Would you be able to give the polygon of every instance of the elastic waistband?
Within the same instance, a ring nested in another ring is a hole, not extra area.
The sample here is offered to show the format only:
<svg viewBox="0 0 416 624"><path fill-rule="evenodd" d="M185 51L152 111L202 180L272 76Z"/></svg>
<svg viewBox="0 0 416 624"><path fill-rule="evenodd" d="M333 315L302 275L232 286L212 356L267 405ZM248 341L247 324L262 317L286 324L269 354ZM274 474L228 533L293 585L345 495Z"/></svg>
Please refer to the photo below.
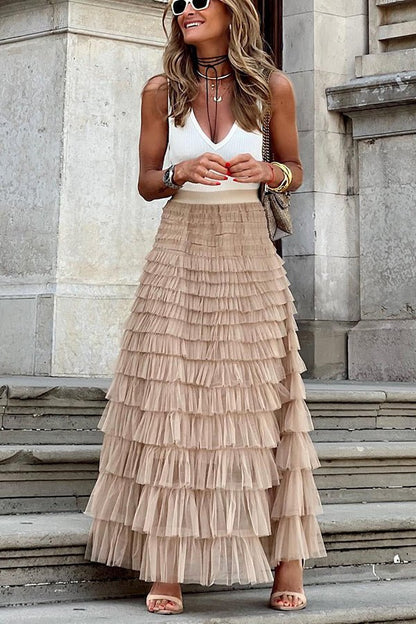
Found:
<svg viewBox="0 0 416 624"><path fill-rule="evenodd" d="M172 198L172 200L182 203L207 204L220 204L224 203L228 204L241 203L251 203L259 201L257 189L243 190L237 189L238 190L211 191L205 192L197 191L179 190Z"/></svg>

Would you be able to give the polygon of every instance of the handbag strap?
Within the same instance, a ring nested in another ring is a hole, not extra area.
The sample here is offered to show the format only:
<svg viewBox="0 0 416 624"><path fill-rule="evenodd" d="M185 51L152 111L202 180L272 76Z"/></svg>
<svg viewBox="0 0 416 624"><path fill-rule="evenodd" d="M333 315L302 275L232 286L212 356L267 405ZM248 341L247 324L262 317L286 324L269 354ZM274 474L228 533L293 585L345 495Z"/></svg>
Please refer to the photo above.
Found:
<svg viewBox="0 0 416 624"><path fill-rule="evenodd" d="M271 116L269 112L267 112L264 119L263 124L262 132L263 136L262 145L262 157L264 161L270 163L272 159L271 154L271 145L270 128L270 124ZM273 70L269 70L267 77L267 82L269 83L271 75Z"/></svg>

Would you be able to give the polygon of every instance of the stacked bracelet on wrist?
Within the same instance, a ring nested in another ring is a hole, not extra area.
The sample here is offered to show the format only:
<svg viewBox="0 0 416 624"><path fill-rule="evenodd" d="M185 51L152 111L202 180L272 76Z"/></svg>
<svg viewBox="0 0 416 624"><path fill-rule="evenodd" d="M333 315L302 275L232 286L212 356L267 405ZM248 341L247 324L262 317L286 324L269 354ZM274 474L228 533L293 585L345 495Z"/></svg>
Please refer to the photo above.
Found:
<svg viewBox="0 0 416 624"><path fill-rule="evenodd" d="M287 190L291 183L293 178L292 172L288 166L282 163L276 162L274 161L269 164L274 168L279 169L285 175L282 181L277 187L273 187L268 185L273 191L278 192L283 192Z"/></svg>

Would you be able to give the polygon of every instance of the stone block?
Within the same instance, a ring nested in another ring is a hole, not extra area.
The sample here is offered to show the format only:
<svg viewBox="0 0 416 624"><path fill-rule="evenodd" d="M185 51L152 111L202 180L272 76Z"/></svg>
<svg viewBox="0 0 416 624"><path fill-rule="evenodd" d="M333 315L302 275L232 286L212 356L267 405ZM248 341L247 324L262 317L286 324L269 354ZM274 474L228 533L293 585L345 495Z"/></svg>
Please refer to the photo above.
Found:
<svg viewBox="0 0 416 624"><path fill-rule="evenodd" d="M315 0L314 5L315 11L332 15L343 17L347 17L361 15L366 15L367 11L366 0L349 0L347 3L343 0Z"/></svg>
<svg viewBox="0 0 416 624"><path fill-rule="evenodd" d="M287 14L284 18L283 26L285 35L285 44L283 50L283 70L290 73L294 72L312 70L314 69L314 14L310 12L303 12L296 14ZM300 40L302 42L302 46L297 45Z"/></svg>
<svg viewBox="0 0 416 624"><path fill-rule="evenodd" d="M68 414L57 414L52 408L51 413L17 414L6 413L4 417L3 424L4 429L23 430L29 431L34 430L38 431L43 430L72 431L89 429L88 430L96 429L100 414L96 413L89 415L76 416Z"/></svg>
<svg viewBox="0 0 416 624"><path fill-rule="evenodd" d="M327 107L326 89L347 81L351 77L347 74L340 74L340 67L337 73L327 71L317 68L314 72L314 105L313 109L314 117L314 128L318 131L332 132L342 134L351 133L351 123L348 118L340 114L329 111Z"/></svg>
<svg viewBox="0 0 416 624"><path fill-rule="evenodd" d="M414 270L414 258L416 251L416 222L413 217L416 188L416 183L400 185L396 183L384 188L374 187L363 189L360 195L361 251L361 312L363 320L382 319L416 319L416 274ZM403 168L407 167L403 162Z"/></svg>
<svg viewBox="0 0 416 624"><path fill-rule="evenodd" d="M394 42L391 40L399 40L405 38L414 39L416 36L416 20L404 20L399 22L387 24L381 24L378 28L378 39L388 44L387 50L396 50L402 47L399 42Z"/></svg>
<svg viewBox="0 0 416 624"><path fill-rule="evenodd" d="M140 93L146 79L150 77L143 63L143 59L153 67L153 73L158 73L160 52L156 49L133 46L110 39L80 36L69 38L70 57L74 59L68 67L67 95L68 119L65 176L63 190L65 199L61 208L58 275L60 281L90 284L136 284L146 254L152 246L156 228L160 219L160 202L149 207L137 192L137 153L141 98ZM98 173L93 177L85 176L86 169ZM132 67L141 69L133 72Z"/></svg>
<svg viewBox="0 0 416 624"><path fill-rule="evenodd" d="M313 255L307 256L290 256L285 259L285 268L287 272L287 276L291 284L290 288L295 300L294 301L298 316L303 319L313 319L315 314L314 305L315 273L315 264Z"/></svg>
<svg viewBox="0 0 416 624"><path fill-rule="evenodd" d="M51 496L52 497L44 496L40 497L36 496L29 496L22 498L11 497L9 498L1 498L0 515L6 515L36 513L48 513L67 512L84 511L86 504L85 497L79 496L63 496L59 497Z"/></svg>
<svg viewBox="0 0 416 624"><path fill-rule="evenodd" d="M415 182L414 169L414 164L416 160L416 117L413 113L413 126L414 134L406 134L402 136L391 136L380 139L370 139L359 141L360 175L360 189L373 192L378 188L386 190L393 187L394 191L399 192L400 188L406 185L412 186ZM410 111L406 106L406 117ZM387 111L383 110L383 115L387 115ZM395 111L390 111L394 118ZM373 133L371 128L368 133ZM377 114L372 111L373 115Z"/></svg>
<svg viewBox="0 0 416 624"><path fill-rule="evenodd" d="M416 320L371 320L367 321L361 321L350 331L348 339L349 363L349 378L359 380L414 381L416 377Z"/></svg>
<svg viewBox="0 0 416 624"><path fill-rule="evenodd" d="M0 295L38 296L36 343L27 344L25 337L28 325L19 328L24 340L16 340L9 361L0 362L0 371L17 374L102 375L111 372L117 349L127 296L131 297L159 223L163 201L153 203L151 208L139 197L137 189L137 154L140 120L140 92L146 80L161 69L161 53L165 40L161 21L163 6L141 2L67 3L30 0L26 3L10 2L0 8L2 25L0 57L6 70L2 99L2 110L13 123L0 127L0 142L14 147L5 152L7 161L0 174L0 186L6 190L0 210L6 220L0 234L2 253L1 270L8 284L0 289ZM85 313L84 307L92 299L90 321L101 326L83 327L72 352L72 331ZM79 308L73 305L69 317L59 318L66 309L60 302L61 297L78 298ZM55 285L58 300L54 301L50 283ZM100 306L109 310L107 315L98 311ZM9 245L11 239L20 241L19 245ZM15 99L16 87L22 97ZM17 188L16 180L25 181Z"/></svg>
<svg viewBox="0 0 416 624"><path fill-rule="evenodd" d="M298 131L300 157L303 167L303 183L301 187L301 192L304 193L308 192L310 193L316 191L315 184L315 131Z"/></svg>
<svg viewBox="0 0 416 624"><path fill-rule="evenodd" d="M53 331L54 309L54 299L53 295L39 295L37 298L36 321L35 351L34 354L34 373L37 375L49 375L51 372L51 361L53 345Z"/></svg>
<svg viewBox="0 0 416 624"><path fill-rule="evenodd" d="M2 474L0 477L0 482L3 495L7 498L20 498L29 497L34 494L37 497L46 497L52 493L57 497L72 497L80 495L90 495L95 482L94 478L88 481L87 479L75 479L76 475L71 474L69 479L64 479L61 481L50 479L41 480L29 479L25 481L5 481ZM52 473L50 476L55 477Z"/></svg>
<svg viewBox="0 0 416 624"><path fill-rule="evenodd" d="M380 411L380 414L377 419L377 427L388 429L397 429L397 428L405 430L410 434L412 430L416 430L416 415L407 416L399 415L394 416L389 415L385 415L383 411Z"/></svg>
<svg viewBox="0 0 416 624"><path fill-rule="evenodd" d="M416 48L410 48L394 51L386 52L375 54L370 54L356 57L355 70L356 78L378 74L392 74L404 71L410 71L416 67Z"/></svg>
<svg viewBox="0 0 416 624"><path fill-rule="evenodd" d="M317 320L307 321L298 321L299 331L299 339L301 347L301 355L305 362L307 370L304 374L304 378L333 379L342 379L346 377L347 365L347 351L346 347L347 333L352 324L348 323Z"/></svg>
<svg viewBox="0 0 416 624"><path fill-rule="evenodd" d="M416 430L399 429L390 431L383 429L356 429L352 430L336 429L331 430L325 429L319 429L310 433L314 442L344 442L347 440L357 442L382 441L388 440L405 443L409 441L416 441Z"/></svg>
<svg viewBox="0 0 416 624"><path fill-rule="evenodd" d="M316 256L315 261L315 316L318 320L347 321L353 321L360 319L359 292L359 258Z"/></svg>
<svg viewBox="0 0 416 624"><path fill-rule="evenodd" d="M313 255L315 250L315 194L306 192L296 192L292 194L290 211L292 219L294 232L293 235L283 238L282 243L283 257L286 259L291 256L300 256Z"/></svg>
<svg viewBox="0 0 416 624"><path fill-rule="evenodd" d="M1 272L9 284L45 284L55 277L57 246L57 237L61 166L60 155L63 125L64 89L64 70L66 51L64 34L53 37L42 37L0 47L0 64L3 70L1 101L2 115L9 122L0 124L0 144L9 148L2 150L2 165L0 172L2 226L0 230ZM24 294L21 285L18 294Z"/></svg>
<svg viewBox="0 0 416 624"><path fill-rule="evenodd" d="M326 545L328 555L326 559L318 560L311 560L311 564L317 567L327 565L332 567L334 566L353 565L357 566L370 563L376 565L391 563L397 555L401 561L414 561L416 558L416 549L400 542L389 548L382 544L372 543L369 548L367 543L357 544L355 543L350 545L343 542L341 549L337 543L333 546L328 539Z"/></svg>
<svg viewBox="0 0 416 624"><path fill-rule="evenodd" d="M369 503L396 502L403 502L409 500L416 500L416 488L407 487L387 488L374 488L374 487L358 489L326 489L320 484L319 477L315 475L316 482L320 493L322 504L352 504L356 503L363 504Z"/></svg>
<svg viewBox="0 0 416 624"><path fill-rule="evenodd" d="M416 96L416 71L412 71L376 76L358 78L341 85L327 89L328 110L348 113L372 109L385 108L389 106L414 104Z"/></svg>
<svg viewBox="0 0 416 624"><path fill-rule="evenodd" d="M11 586L3 589L0 598L0 606L12 605L14 611L17 605L29 605L56 602L90 600L106 600L110 598L136 597L140 593L144 595L149 589L149 585L135 578L129 579L116 579L93 582L73 582L45 583ZM72 566L65 566L69 580L78 571L79 564ZM65 621L69 624L70 620Z"/></svg>
<svg viewBox="0 0 416 624"><path fill-rule="evenodd" d="M314 8L315 0L283 0L283 17L294 15L302 14L310 12L313 12Z"/></svg>
<svg viewBox="0 0 416 624"><path fill-rule="evenodd" d="M160 48L166 43L161 22L162 12L165 7L154 3L144 10L143 2L134 1L122 6L117 2L92 4L74 3L71 7L71 11L65 13L70 27L75 30L95 30L96 34L103 35L117 35L122 40L137 43L144 43L156 48Z"/></svg>
<svg viewBox="0 0 416 624"><path fill-rule="evenodd" d="M0 323L1 327L0 344L0 373L15 374L24 374L31 375L34 371L36 324L36 299L33 297L20 297L10 298L6 297L0 298ZM4 244L0 247L4 250Z"/></svg>
<svg viewBox="0 0 416 624"><path fill-rule="evenodd" d="M408 134L415 134L416 130L416 124L415 120L416 108L414 105L404 105L393 109L390 108L350 113L353 122L353 138L360 140L367 139L372 142L375 139L393 136L402 136Z"/></svg>
<svg viewBox="0 0 416 624"><path fill-rule="evenodd" d="M354 162L355 152L352 140L350 136L332 132L316 131L314 135L315 169L314 190L318 192L347 195L352 185L352 174L354 170Z"/></svg>
<svg viewBox="0 0 416 624"><path fill-rule="evenodd" d="M315 253L320 256L336 256L346 258L357 258L359 254L359 213L358 198L353 195L341 195L325 193L314 193L315 233Z"/></svg>
<svg viewBox="0 0 416 624"><path fill-rule="evenodd" d="M374 429L376 425L376 418L369 415L356 417L342 414L338 417L334 415L332 416L324 414L318 415L312 412L312 417L315 429L316 430L339 430L351 432L353 430Z"/></svg>
<svg viewBox="0 0 416 624"><path fill-rule="evenodd" d="M315 88L316 72L310 70L302 71L290 73L288 75L294 87L296 99L297 126L299 131L313 131L315 123L315 110L313 105L311 105L315 99Z"/></svg>
<svg viewBox="0 0 416 624"><path fill-rule="evenodd" d="M71 561L71 557L64 566L54 565L53 561L49 561L49 565L31 566L26 570L20 567L12 568L7 571L7 579L11 587L27 584L68 583L68 566L72 563L78 563L78 566L71 565L72 583L93 581L116 580L116 578L138 578L138 572L125 569L111 570L111 566L99 565L93 565L79 561L80 557L77 557L78 561ZM59 560L55 563L59 564Z"/></svg>
<svg viewBox="0 0 416 624"><path fill-rule="evenodd" d="M353 76L355 68L354 63L355 56L361 54L365 51L364 44L366 37L367 20L364 14L352 15L347 18L343 18L338 15L324 12L316 12L314 25L315 33L315 43L314 56L316 68L327 72L345 74ZM325 32L325 36L321 35Z"/></svg>
<svg viewBox="0 0 416 624"><path fill-rule="evenodd" d="M63 431L55 429L56 430L3 430L1 436L2 444L8 445L23 444L100 444L102 441L102 433L98 431L93 431L85 430L79 431L65 430Z"/></svg>
<svg viewBox="0 0 416 624"><path fill-rule="evenodd" d="M53 356L52 369L52 375L68 375L72 374L81 377L89 377L93 374L107 377L114 373L116 361L120 346L124 326L133 302L133 297L128 299L114 298L75 297L63 297L57 297L56 308L55 347Z"/></svg>

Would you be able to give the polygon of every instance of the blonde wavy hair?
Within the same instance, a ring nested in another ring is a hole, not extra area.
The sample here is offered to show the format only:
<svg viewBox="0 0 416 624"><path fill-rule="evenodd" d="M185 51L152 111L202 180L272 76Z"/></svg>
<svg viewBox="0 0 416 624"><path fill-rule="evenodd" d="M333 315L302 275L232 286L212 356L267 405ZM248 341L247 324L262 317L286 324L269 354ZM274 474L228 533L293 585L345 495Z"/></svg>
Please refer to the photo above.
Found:
<svg viewBox="0 0 416 624"><path fill-rule="evenodd" d="M233 87L232 110L234 118L243 129L249 131L260 130L265 115L270 109L270 91L267 78L269 73L277 69L271 58L263 49L263 45L258 14L251 0L220 0L227 6L231 16L231 25L228 58L234 72L235 78ZM173 0L170 0L163 13L163 27L168 40L163 55L163 69L169 85L169 97L171 105L171 115L176 126L183 126L187 115L198 92L198 82L196 78L196 52L195 47L184 43L183 36L176 18L172 19L170 33L166 28L166 18Z"/></svg>

